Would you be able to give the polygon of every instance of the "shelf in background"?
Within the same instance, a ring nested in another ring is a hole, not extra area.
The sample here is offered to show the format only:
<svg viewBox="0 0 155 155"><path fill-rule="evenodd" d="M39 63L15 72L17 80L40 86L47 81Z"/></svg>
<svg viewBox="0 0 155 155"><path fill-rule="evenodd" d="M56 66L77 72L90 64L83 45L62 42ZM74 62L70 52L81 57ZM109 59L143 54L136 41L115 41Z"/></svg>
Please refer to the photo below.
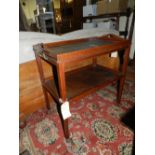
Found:
<svg viewBox="0 0 155 155"><path fill-rule="evenodd" d="M114 17L123 16L127 16L128 14L127 13L129 12L125 11L123 12L118 12L110 13L99 15L93 16L89 16L83 17L83 20L89 19L93 19L104 18Z"/></svg>

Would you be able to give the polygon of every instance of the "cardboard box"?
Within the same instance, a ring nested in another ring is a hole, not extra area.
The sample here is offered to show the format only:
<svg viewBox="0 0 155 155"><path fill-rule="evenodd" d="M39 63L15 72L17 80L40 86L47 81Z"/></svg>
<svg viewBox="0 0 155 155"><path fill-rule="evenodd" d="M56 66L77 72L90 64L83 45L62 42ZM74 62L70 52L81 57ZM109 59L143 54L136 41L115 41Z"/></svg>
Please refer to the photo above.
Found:
<svg viewBox="0 0 155 155"><path fill-rule="evenodd" d="M119 0L119 11L126 11L126 10L128 7L128 0Z"/></svg>
<svg viewBox="0 0 155 155"><path fill-rule="evenodd" d="M107 13L108 9L107 11L108 7L108 5L107 0L100 0L102 1L98 1L97 4L96 14L99 15Z"/></svg>
<svg viewBox="0 0 155 155"><path fill-rule="evenodd" d="M112 0L108 1L108 9L107 13L110 13L119 12L119 1L121 0Z"/></svg>
<svg viewBox="0 0 155 155"><path fill-rule="evenodd" d="M107 13L111 13L125 11L127 9L128 5L128 0L100 0L102 1L98 1L97 4L97 15L105 14Z"/></svg>
<svg viewBox="0 0 155 155"><path fill-rule="evenodd" d="M126 11L126 10L128 6L128 0L109 0L108 7L108 13L118 12L125 11Z"/></svg>
<svg viewBox="0 0 155 155"><path fill-rule="evenodd" d="M97 24L97 27L105 29L110 29L114 30L116 27L116 22L109 20L105 21L99 22Z"/></svg>

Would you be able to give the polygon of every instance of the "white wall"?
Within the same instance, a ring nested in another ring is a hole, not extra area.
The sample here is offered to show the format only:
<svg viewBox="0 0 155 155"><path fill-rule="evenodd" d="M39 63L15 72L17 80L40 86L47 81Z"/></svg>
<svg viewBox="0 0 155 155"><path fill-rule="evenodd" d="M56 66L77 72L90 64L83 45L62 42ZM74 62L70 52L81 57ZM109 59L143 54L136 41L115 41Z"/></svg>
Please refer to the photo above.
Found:
<svg viewBox="0 0 155 155"><path fill-rule="evenodd" d="M60 0L53 0L55 10L56 9L60 9Z"/></svg>
<svg viewBox="0 0 155 155"><path fill-rule="evenodd" d="M33 22L35 22L34 10L36 10L36 0L20 0L21 5L27 19L29 25ZM22 4L25 3L25 6Z"/></svg>

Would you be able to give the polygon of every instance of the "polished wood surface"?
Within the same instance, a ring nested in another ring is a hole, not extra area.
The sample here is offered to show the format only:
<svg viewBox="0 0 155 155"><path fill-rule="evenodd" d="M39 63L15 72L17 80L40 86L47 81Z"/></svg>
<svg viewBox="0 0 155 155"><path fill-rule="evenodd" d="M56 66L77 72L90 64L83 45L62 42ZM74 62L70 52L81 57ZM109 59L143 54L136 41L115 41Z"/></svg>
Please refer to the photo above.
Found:
<svg viewBox="0 0 155 155"><path fill-rule="evenodd" d="M19 97L20 107L20 112L24 113L25 117L32 113L40 108L44 107L45 105L44 97L42 89L39 75L36 63L36 60L33 60L19 65L19 78L20 92ZM119 66L119 58L112 58L108 56L110 55L104 55L106 56L101 56L97 57L97 63L106 67L111 67L109 68L113 69L117 70ZM92 59L87 59L89 60L84 60L78 63L72 63L66 66L65 67L65 71L69 71L86 66L91 64L92 63ZM47 77L52 76L51 66L49 66L49 64L43 62L44 72L45 76Z"/></svg>
<svg viewBox="0 0 155 155"><path fill-rule="evenodd" d="M20 107L20 112L22 113L26 116L30 114L40 108L44 107L45 105L45 103L42 89L39 75L36 63L36 60L33 60L19 65L19 78L20 92L19 97ZM106 55L97 57L97 63L104 66L109 67L113 69L117 70L119 66L119 58L111 58L108 54ZM75 62L70 63L70 64L65 66L65 71L68 71L83 67L88 65L92 64L92 59L86 59L88 60L84 60L77 63ZM43 61L42 61L45 77L49 77L53 75L52 74L51 66Z"/></svg>
<svg viewBox="0 0 155 155"><path fill-rule="evenodd" d="M24 63L19 65L19 84L20 88L19 101L20 105L19 107L20 112L25 114L25 116L35 111L39 108L44 106L44 98L41 86L41 84L37 67L36 62L37 61L29 61L31 62ZM43 62L44 66L44 68L46 76L51 75L50 70L50 66L47 64Z"/></svg>
<svg viewBox="0 0 155 155"><path fill-rule="evenodd" d="M83 96L84 92L89 92L84 94L88 94L91 89L91 92L95 91L99 88L104 86L102 85L107 85L110 83L115 81L119 79L119 76L121 76L121 74L117 74L117 73L110 70L101 66L97 65L95 67L92 65L91 65L69 72L67 72L65 76L66 78L66 89L67 94L65 94L68 100L72 101L77 99L78 97L76 96ZM44 84L44 88L45 86L56 101L57 100L58 103L59 94L55 83L54 80L48 79L47 79Z"/></svg>
<svg viewBox="0 0 155 155"><path fill-rule="evenodd" d="M34 45L33 47L35 54L38 68L46 102L47 109L49 108L48 97L47 93L50 93L53 98L56 101L58 110L62 123L65 138L69 138L68 119L69 118L63 119L62 115L62 111L60 110L61 104L65 103L66 101L70 101L75 99L79 99L85 95L91 92L114 82L114 81L118 81L118 87L117 102L120 103L121 96L122 94L125 77L129 55L130 45L130 41L120 38L117 36L109 34L101 37L90 38L73 40L67 41L63 41L55 43ZM110 54L114 51L122 52L123 58L123 62L120 67L120 73L118 70L117 72L107 68L105 70L97 65L97 61L96 57L102 55L106 54ZM72 71L67 74L65 72L65 66L74 62L78 63L79 61L90 59L88 58L92 58L92 67L85 70L83 68L77 71ZM52 82L44 76L44 72L41 60L48 62L52 66L53 70L54 79L55 85L51 86ZM56 92L52 89L55 88ZM73 97L71 94L74 92ZM104 71L104 74L100 73Z"/></svg>
<svg viewBox="0 0 155 155"><path fill-rule="evenodd" d="M42 89L40 79L39 74L37 69L36 60L33 60L19 65L19 71L20 77L19 81L20 89L19 99L20 105L20 113L21 111L24 115L24 117L26 117L33 112L45 106L45 103ZM105 56L101 56L97 57L97 63L106 67L108 67L115 70L118 70L119 66L119 58L113 58L108 55L103 55ZM69 65L65 66L65 70L68 71L69 71L89 65L92 63L92 59L88 59L78 63L73 63ZM44 70L44 72L47 77L52 75L51 67L46 63L43 62Z"/></svg>
<svg viewBox="0 0 155 155"><path fill-rule="evenodd" d="M93 38L80 39L68 41L60 41L62 42L48 44L44 44L44 48L37 49L39 48L37 47L41 45L38 45L34 46L34 49L37 53L39 55L46 61L47 61L52 64L56 65L58 63L56 62L63 63L72 63L76 61L86 60L86 59L105 54L111 53L112 51L116 51L119 49L124 49L129 46L130 42L127 40L120 38L118 40L118 37L110 34L105 36ZM110 41L113 43L104 45L96 46L94 46L87 48L75 50L71 52L63 52L61 53L49 52L52 51L51 45L55 50L56 46L62 46L69 44L75 44L76 47L76 43L89 41L93 40L91 41L97 40ZM92 51L94 52L90 52L90 50ZM49 46L50 48L46 47Z"/></svg>

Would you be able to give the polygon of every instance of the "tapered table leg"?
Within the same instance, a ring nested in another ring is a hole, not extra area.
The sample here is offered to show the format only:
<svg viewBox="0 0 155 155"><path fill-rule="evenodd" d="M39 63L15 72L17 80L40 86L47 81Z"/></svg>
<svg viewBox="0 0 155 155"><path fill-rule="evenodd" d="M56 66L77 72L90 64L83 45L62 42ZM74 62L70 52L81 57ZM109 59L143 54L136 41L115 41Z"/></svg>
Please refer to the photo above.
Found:
<svg viewBox="0 0 155 155"><path fill-rule="evenodd" d="M42 87L44 95L46 106L47 109L50 109L50 105L48 97L48 94L46 90L43 86L43 84L45 80L43 69L42 63L41 62L41 58L35 53L36 60L38 69L40 75L40 79L42 84Z"/></svg>
<svg viewBox="0 0 155 155"><path fill-rule="evenodd" d="M117 102L119 105L121 101L122 91L123 93L123 88L125 80L125 77L127 69L129 56L130 47L129 47L125 49L123 59L123 63L120 68L121 71L123 75L122 76L118 82L117 93Z"/></svg>
<svg viewBox="0 0 155 155"><path fill-rule="evenodd" d="M65 74L65 70L64 66L65 68L64 64L58 64L57 67L58 85L59 83L59 93L60 93L59 95L61 100L60 104L63 104L66 100L67 102L66 93L66 87ZM68 121L68 118L64 120L62 116L62 110L60 115L63 127L65 138L68 139L69 137Z"/></svg>

